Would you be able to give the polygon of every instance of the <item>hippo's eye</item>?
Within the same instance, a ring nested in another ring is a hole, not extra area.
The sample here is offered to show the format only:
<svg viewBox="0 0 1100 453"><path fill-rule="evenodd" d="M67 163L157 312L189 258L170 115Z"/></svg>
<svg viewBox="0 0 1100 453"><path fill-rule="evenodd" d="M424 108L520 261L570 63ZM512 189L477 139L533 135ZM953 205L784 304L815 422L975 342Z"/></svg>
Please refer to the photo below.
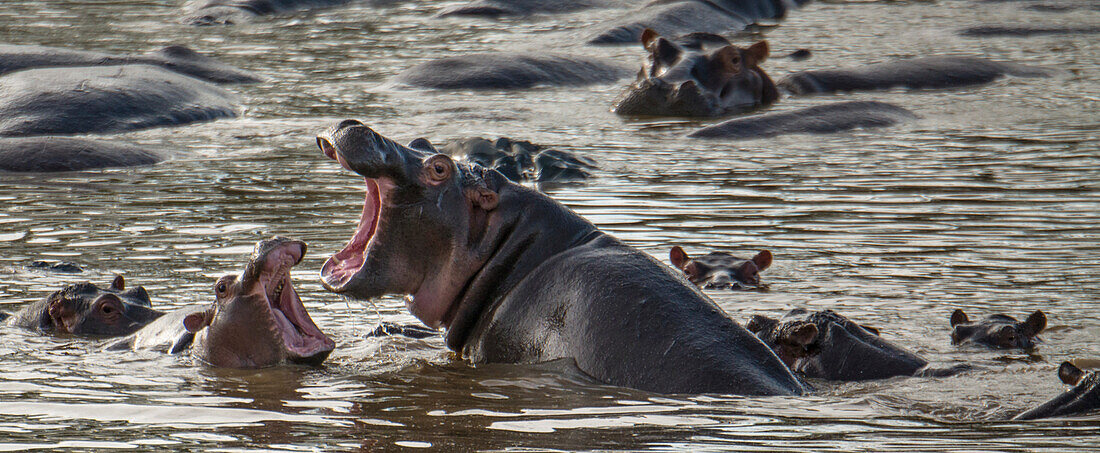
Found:
<svg viewBox="0 0 1100 453"><path fill-rule="evenodd" d="M453 165L449 157L441 155L436 155L425 163L425 171L426 169L428 179L434 182L441 182L449 179L453 170Z"/></svg>
<svg viewBox="0 0 1100 453"><path fill-rule="evenodd" d="M227 287L226 283L222 282L218 284L216 288L216 292L219 294L223 294L227 291Z"/></svg>
<svg viewBox="0 0 1100 453"><path fill-rule="evenodd" d="M112 306L105 304L101 307L101 312L105 314L111 314L114 310Z"/></svg>

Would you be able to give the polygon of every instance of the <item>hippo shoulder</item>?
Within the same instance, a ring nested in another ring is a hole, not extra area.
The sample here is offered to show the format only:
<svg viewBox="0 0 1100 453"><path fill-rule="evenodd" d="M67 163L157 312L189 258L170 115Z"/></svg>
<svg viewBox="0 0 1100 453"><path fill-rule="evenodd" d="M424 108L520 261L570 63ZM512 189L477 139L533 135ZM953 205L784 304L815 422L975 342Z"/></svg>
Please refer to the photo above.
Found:
<svg viewBox="0 0 1100 453"><path fill-rule="evenodd" d="M528 88L541 85L576 86L612 82L627 76L630 72L622 67L597 58L547 53L496 52L471 54L444 58L419 64L399 74L395 80L400 83L418 87L441 89L507 89Z"/></svg>

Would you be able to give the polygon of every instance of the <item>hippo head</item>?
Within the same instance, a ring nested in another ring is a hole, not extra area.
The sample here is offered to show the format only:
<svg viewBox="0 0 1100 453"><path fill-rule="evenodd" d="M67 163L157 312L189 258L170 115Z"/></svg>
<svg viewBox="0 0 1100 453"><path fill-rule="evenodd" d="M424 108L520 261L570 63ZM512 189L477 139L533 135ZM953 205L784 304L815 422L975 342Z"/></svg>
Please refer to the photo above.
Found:
<svg viewBox="0 0 1100 453"><path fill-rule="evenodd" d="M108 289L102 289L91 283L82 283L68 286L48 296L46 300L46 311L42 327L60 333L101 336L119 336L131 334L163 314L159 311L151 309L149 296L145 289L139 286L128 290L124 289L124 280L122 276L116 276Z"/></svg>
<svg viewBox="0 0 1100 453"><path fill-rule="evenodd" d="M1088 372L1082 370L1070 362L1063 362L1058 368L1058 376L1063 383L1073 387L1039 406L1018 415L1013 419L1022 420L1029 420L1048 417L1071 416L1093 411L1100 408L1100 374L1094 371Z"/></svg>
<svg viewBox="0 0 1100 453"><path fill-rule="evenodd" d="M647 61L639 72L636 81L621 94L612 110L619 115L708 117L747 112L772 103L779 97L774 83L759 66L768 56L768 45L764 40L744 49L730 44L708 53L680 46L660 36L647 28L642 35L642 44L649 53Z"/></svg>
<svg viewBox="0 0 1100 453"><path fill-rule="evenodd" d="M761 286L759 273L769 267L773 259L772 254L766 250L761 251L751 259L747 260L735 257L727 252L712 252L706 255L692 259L678 246L674 246L670 252L670 260L674 266L684 272L690 281L698 286L709 289L739 289L751 286Z"/></svg>
<svg viewBox="0 0 1100 453"><path fill-rule="evenodd" d="M776 319L760 315L753 315L746 325L747 329L755 334L776 353L779 358L791 369L795 369L799 360L813 356L820 352L820 345L817 341L818 329L813 323L798 320L782 322Z"/></svg>
<svg viewBox="0 0 1100 453"><path fill-rule="evenodd" d="M1045 315L1042 311L1038 310L1031 314L1025 321L1021 322L1010 316L999 314L992 315L981 321L971 322L965 313L961 309L957 309L951 314L950 323L953 329L951 336L953 344L973 343L1000 349L1009 349L1013 348L1030 349L1034 347L1037 340L1036 336L1045 329L1047 320Z"/></svg>
<svg viewBox="0 0 1100 453"><path fill-rule="evenodd" d="M184 321L186 329L195 334L192 349L192 355L214 366L236 368L258 368L276 365L285 361L307 364L320 364L331 352L336 344L315 325L291 284L290 269L300 262L306 251L305 242L276 237L257 244L250 260L240 276L229 275L221 278L214 285L215 301L209 309L188 315Z"/></svg>

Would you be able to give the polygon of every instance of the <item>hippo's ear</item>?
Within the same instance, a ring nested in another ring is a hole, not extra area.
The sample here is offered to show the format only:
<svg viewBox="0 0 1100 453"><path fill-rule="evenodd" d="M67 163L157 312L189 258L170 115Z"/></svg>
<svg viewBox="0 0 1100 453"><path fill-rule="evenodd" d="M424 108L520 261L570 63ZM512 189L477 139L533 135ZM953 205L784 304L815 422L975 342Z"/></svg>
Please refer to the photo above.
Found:
<svg viewBox="0 0 1100 453"><path fill-rule="evenodd" d="M746 329L755 334L759 334L763 332L769 331L772 329L778 324L778 320L766 316L758 315L753 315L746 324Z"/></svg>
<svg viewBox="0 0 1100 453"><path fill-rule="evenodd" d="M752 58L750 64L759 64L764 62L767 58L769 54L769 47L766 41L761 41L749 46L746 50L746 55Z"/></svg>
<svg viewBox="0 0 1100 453"><path fill-rule="evenodd" d="M762 251L752 258L752 262L755 264L759 271L766 270L772 263L773 257L770 251L766 250L762 250Z"/></svg>
<svg viewBox="0 0 1100 453"><path fill-rule="evenodd" d="M878 336L880 336L880 329L873 327L861 324L860 327L872 334Z"/></svg>
<svg viewBox="0 0 1100 453"><path fill-rule="evenodd" d="M497 207L499 203L499 197L498 193L486 187L476 187L473 192L473 202L479 206L483 211L491 211Z"/></svg>
<svg viewBox="0 0 1100 453"><path fill-rule="evenodd" d="M200 312L192 313L186 316L184 320L184 326L188 332L195 333L210 325L212 316L212 312L208 309Z"/></svg>
<svg viewBox="0 0 1100 453"><path fill-rule="evenodd" d="M1047 321L1045 314L1041 310L1037 310L1029 316L1020 326L1020 332L1025 335L1031 337L1038 335L1041 331L1045 329Z"/></svg>
<svg viewBox="0 0 1100 453"><path fill-rule="evenodd" d="M640 42L642 43L643 48L649 50L654 41L660 37L658 33L652 29L646 28L641 34Z"/></svg>
<svg viewBox="0 0 1100 453"><path fill-rule="evenodd" d="M966 314L960 309L956 309L951 315L950 320L950 325L953 327L960 324L964 324L970 322Z"/></svg>
<svg viewBox="0 0 1100 453"><path fill-rule="evenodd" d="M651 58L654 63L654 69L662 65L666 66L674 64L680 58L682 51L679 47L670 41L664 38L659 36L654 31L649 41L644 40L645 35L643 31L643 45L650 53Z"/></svg>
<svg viewBox="0 0 1100 453"><path fill-rule="evenodd" d="M1058 376L1062 382L1068 385L1076 385L1084 374L1084 371L1066 360L1060 366L1058 370Z"/></svg>
<svg viewBox="0 0 1100 453"><path fill-rule="evenodd" d="M113 280L110 287L112 290L121 291L124 289L124 278L120 275L116 275Z"/></svg>
<svg viewBox="0 0 1100 453"><path fill-rule="evenodd" d="M811 344L814 340L819 332L815 324L808 322L804 322L790 332L787 338L793 343L804 346Z"/></svg>
<svg viewBox="0 0 1100 453"><path fill-rule="evenodd" d="M680 269L684 269L684 265L691 259L680 246L674 246L670 251L670 260L674 267Z"/></svg>

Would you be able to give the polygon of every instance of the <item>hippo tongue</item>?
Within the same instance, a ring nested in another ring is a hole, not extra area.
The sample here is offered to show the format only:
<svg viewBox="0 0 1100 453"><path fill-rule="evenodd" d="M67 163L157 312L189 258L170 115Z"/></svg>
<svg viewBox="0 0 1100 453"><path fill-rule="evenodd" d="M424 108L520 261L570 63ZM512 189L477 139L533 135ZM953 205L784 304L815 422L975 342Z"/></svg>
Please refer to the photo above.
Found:
<svg viewBox="0 0 1100 453"><path fill-rule="evenodd" d="M383 203L386 193L393 186L393 182L384 178L373 179L365 178L366 194L362 213L355 233L344 249L331 256L322 267L322 276L329 285L335 288L340 288L348 282L362 267L368 254L368 250L376 233Z"/></svg>

